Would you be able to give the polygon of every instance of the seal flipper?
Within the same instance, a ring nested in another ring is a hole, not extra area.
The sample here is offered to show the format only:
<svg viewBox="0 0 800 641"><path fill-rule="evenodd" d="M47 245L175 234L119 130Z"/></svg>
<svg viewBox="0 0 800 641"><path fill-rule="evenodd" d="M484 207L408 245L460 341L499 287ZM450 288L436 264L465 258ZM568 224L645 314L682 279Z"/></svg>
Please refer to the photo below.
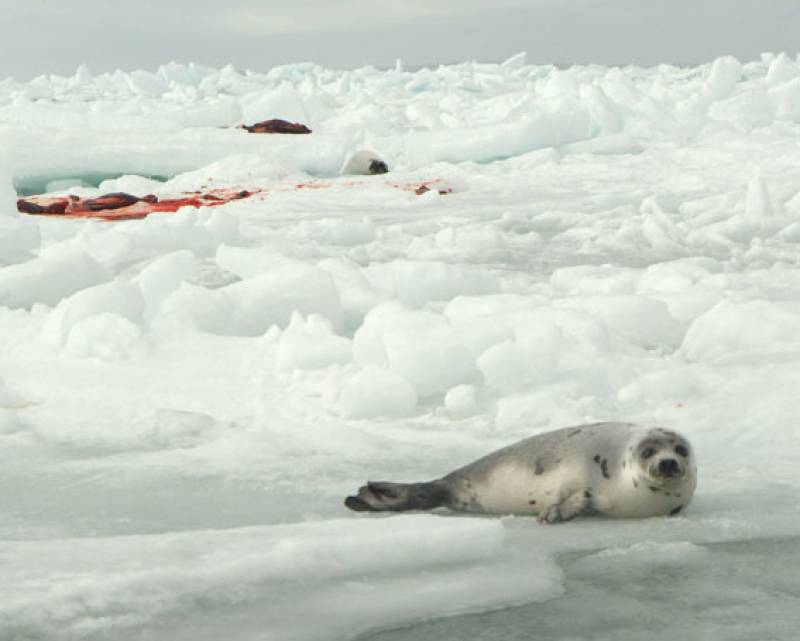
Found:
<svg viewBox="0 0 800 641"><path fill-rule="evenodd" d="M450 498L450 494L446 487L439 481L406 484L385 482L369 482L360 488L357 495L347 497L344 502L345 506L354 511L390 511L429 510L446 504Z"/></svg>
<svg viewBox="0 0 800 641"><path fill-rule="evenodd" d="M551 524L568 521L578 516L591 506L592 493L589 489L584 491L577 491L568 495L558 502L552 504L543 509L539 514L537 519L539 523L547 523Z"/></svg>

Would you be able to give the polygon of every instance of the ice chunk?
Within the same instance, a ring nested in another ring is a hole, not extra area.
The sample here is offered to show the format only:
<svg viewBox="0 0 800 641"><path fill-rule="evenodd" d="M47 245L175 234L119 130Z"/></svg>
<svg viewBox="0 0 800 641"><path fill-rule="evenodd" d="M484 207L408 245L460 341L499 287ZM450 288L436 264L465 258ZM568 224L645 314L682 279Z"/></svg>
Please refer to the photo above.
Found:
<svg viewBox="0 0 800 641"><path fill-rule="evenodd" d="M20 218L16 208L17 194L12 183L11 176L5 167L0 156L0 265L19 262L31 257L31 251L39 247L41 239L37 224L32 218ZM2 294L0 294L0 304L2 304Z"/></svg>
<svg viewBox="0 0 800 641"><path fill-rule="evenodd" d="M26 399L1 378L0 379L0 408L5 409L14 409L24 407L27 403Z"/></svg>
<svg viewBox="0 0 800 641"><path fill-rule="evenodd" d="M237 335L260 335L272 325L287 326L293 312L297 311L303 314L315 313L327 317L337 328L342 326L343 313L335 283L328 273L316 267L300 262L296 264L284 264L271 273L265 273L227 286L223 290L235 306L235 318L231 331Z"/></svg>
<svg viewBox="0 0 800 641"><path fill-rule="evenodd" d="M607 136L619 133L622 128L622 119L619 112L619 108L607 95L600 86L593 85L582 85L580 91L581 99L587 103L593 119L597 124L599 130L602 135ZM630 138L628 144L636 144ZM637 145L637 151L641 151L641 146Z"/></svg>
<svg viewBox="0 0 800 641"><path fill-rule="evenodd" d="M240 247L234 247L223 243L217 248L215 261L218 265L242 278L247 278L270 273L283 269L302 269L303 263L273 252Z"/></svg>
<svg viewBox="0 0 800 641"><path fill-rule="evenodd" d="M748 130L754 127L768 125L774 121L776 114L775 106L763 88L754 88L742 91L725 100L714 103L709 110L709 114L713 119L729 122Z"/></svg>
<svg viewBox="0 0 800 641"><path fill-rule="evenodd" d="M604 155L633 154L640 153L644 149L641 144L634 139L630 135L623 133L609 134L611 135L602 136L588 140L575 142L565 145L560 148L562 152L572 154L591 154Z"/></svg>
<svg viewBox="0 0 800 641"><path fill-rule="evenodd" d="M16 203L18 197L12 183L12 177L1 160L0 162L0 216L9 216L14 215L17 210Z"/></svg>
<svg viewBox="0 0 800 641"><path fill-rule="evenodd" d="M659 370L639 376L617 390L616 397L616 404L619 412L624 414L642 407L665 407L674 408L679 410L688 405L696 402L705 395L713 393L713 384L699 374L685 368L678 368L673 370Z"/></svg>
<svg viewBox="0 0 800 641"><path fill-rule="evenodd" d="M667 306L664 302L642 296L622 295L571 297L557 301L556 306L585 311L593 317L602 320L608 329L624 338L632 344L646 349L663 348L671 351L680 345L684 335L685 327L671 315Z"/></svg>
<svg viewBox="0 0 800 641"><path fill-rule="evenodd" d="M432 136L429 131L421 130L412 130L406 135L404 147L405 155L405 163L409 168L429 167L434 161L432 142ZM434 114L439 121L440 115L432 109L424 114L420 112L409 114L407 112L407 117L411 118L416 116L423 117L429 120ZM432 129L442 125L432 121L430 128Z"/></svg>
<svg viewBox="0 0 800 641"><path fill-rule="evenodd" d="M740 79L742 74L742 65L734 56L725 56L717 58L711 66L707 81L707 85L714 99L719 100L729 95L733 90Z"/></svg>
<svg viewBox="0 0 800 641"><path fill-rule="evenodd" d="M490 346L512 337L511 331L503 325L487 320L475 322L452 324L443 316L424 311L412 311L392 303L379 306L368 314L363 325L354 335L354 358L357 363L387 367L410 382L421 397L439 394L460 383L469 383L478 373L476 360Z"/></svg>
<svg viewBox="0 0 800 641"><path fill-rule="evenodd" d="M800 222L796 222L788 225L777 235L781 238L786 241L795 243L800 242Z"/></svg>
<svg viewBox="0 0 800 641"><path fill-rule="evenodd" d="M140 288L135 284L118 280L84 289L61 301L47 317L42 328L42 339L48 344L58 346L64 345L74 327L89 317L107 312L121 316L136 325L141 325L145 304ZM119 328L121 323L113 321L109 323L116 332ZM90 328L102 327L104 320L90 325ZM123 328L120 333L130 336L131 332ZM84 326L83 333L87 331Z"/></svg>
<svg viewBox="0 0 800 641"><path fill-rule="evenodd" d="M437 232L433 238L434 247L430 248L426 247L421 243L412 242L408 251L410 257L429 258L441 254L452 259L460 259L466 261L474 259L490 260L495 257L499 258L509 251L502 232L493 225L460 225L451 227L446 227Z"/></svg>
<svg viewBox="0 0 800 641"><path fill-rule="evenodd" d="M570 309L566 306L554 305L556 306L539 306L530 311L522 310L503 316L503 322L512 329L518 342L529 345L536 345L553 340L558 342L558 337L554 330L561 333L566 339L570 349L583 349L598 355L608 351L612 344L607 327L601 320L582 310Z"/></svg>
<svg viewBox="0 0 800 641"><path fill-rule="evenodd" d="M366 268L364 272L374 285L389 296L396 298L404 304L413 307L419 307L430 301L449 300L458 295L496 293L501 289L496 277L487 271L470 267L461 267L439 262L405 261L400 260Z"/></svg>
<svg viewBox="0 0 800 641"><path fill-rule="evenodd" d="M335 364L344 364L352 361L352 341L344 337L335 335L330 321L314 314L305 319L295 311L287 328L280 336L277 347L276 366L280 371L289 372L295 369L319 369Z"/></svg>
<svg viewBox="0 0 800 641"><path fill-rule="evenodd" d="M796 78L770 90L769 95L776 108L776 118L784 120L800 121L800 78Z"/></svg>
<svg viewBox="0 0 800 641"><path fill-rule="evenodd" d="M102 193L125 192L140 197L159 191L164 185L164 183L147 177L136 175L123 175L118 178L103 180L98 187L98 191Z"/></svg>
<svg viewBox="0 0 800 641"><path fill-rule="evenodd" d="M681 253L686 242L681 231L678 227L662 208L655 197L650 197L643 200L640 209L642 214L641 225L641 233L646 242L652 247L657 250L674 253Z"/></svg>
<svg viewBox="0 0 800 641"><path fill-rule="evenodd" d="M479 411L477 400L476 388L472 385L466 384L462 384L454 387L447 391L444 400L444 405L448 416L454 419L466 418L474 415Z"/></svg>
<svg viewBox="0 0 800 641"><path fill-rule="evenodd" d="M94 244L98 239L119 243L119 250L126 245L149 257L158 254L188 249L199 255L206 255L214 251L222 243L231 240L224 236L220 237L211 222L216 212L207 210L198 210L192 207L183 207L175 213L155 213L142 220L126 222L124 228L114 227L114 232L99 233L95 230L88 239L95 245L92 250L100 255L110 254L111 261L119 262L120 257L117 251L109 252L102 247L102 243Z"/></svg>
<svg viewBox="0 0 800 641"><path fill-rule="evenodd" d="M65 348L65 354L76 357L91 357L103 360L118 360L128 358L137 348L141 347L142 332L141 328L126 318L115 313L103 312L85 318L74 323L68 333Z"/></svg>
<svg viewBox="0 0 800 641"><path fill-rule="evenodd" d="M430 129L438 128L443 126L439 109L433 106L420 102L415 102L410 104L406 109L405 115L412 122L420 126ZM412 132L406 139L406 153L410 158L413 165L418 166L425 163L419 162L430 153L430 136L423 135L418 132Z"/></svg>
<svg viewBox="0 0 800 641"><path fill-rule="evenodd" d="M694 321L687 333L680 351L688 361L703 361L712 360L738 351L764 348L785 342L793 342L800 341L800 315L796 310L792 311L778 304L763 300L754 300L737 303L725 299Z"/></svg>
<svg viewBox="0 0 800 641"><path fill-rule="evenodd" d="M440 315L427 311L410 310L396 302L391 302L377 306L368 313L363 323L354 334L354 361L362 365L373 365L381 367L389 367L389 361L386 350L385 341L386 336L394 332L406 330L415 331L433 327L441 327L447 325L447 320Z"/></svg>
<svg viewBox="0 0 800 641"><path fill-rule="evenodd" d="M213 96L198 104L183 105L167 110L165 116L170 125L187 128L192 127L205 127L228 128L242 122L243 118L242 109L238 102L227 96Z"/></svg>
<svg viewBox="0 0 800 641"><path fill-rule="evenodd" d="M522 432L529 436L534 428L543 431L547 428L551 428L583 422L584 418L574 405L575 392L572 386L564 384L552 384L538 387L532 391L524 394L505 396L498 401L494 422L495 431L513 433Z"/></svg>
<svg viewBox="0 0 800 641"><path fill-rule="evenodd" d="M8 266L0 270L0 304L14 308L28 308L37 302L53 306L78 291L107 281L111 278L111 274L83 250L72 247L62 247L47 252L32 260ZM4 219L0 218L0 227Z"/></svg>
<svg viewBox="0 0 800 641"><path fill-rule="evenodd" d="M90 186L84 182L81 178L64 178L50 181L45 185L45 192L48 193L65 192L74 188L82 188ZM115 191L122 191L120 190L112 190Z"/></svg>
<svg viewBox="0 0 800 641"><path fill-rule="evenodd" d="M243 105L243 111L242 115L245 122L258 122L276 118L308 125L313 127L303 100L290 82L282 82L278 88L266 91L253 95L249 95Z"/></svg>
<svg viewBox="0 0 800 641"><path fill-rule="evenodd" d="M238 217L220 209L215 209L210 214L204 224L205 228L210 232L217 244L233 244L240 243L242 239L240 224Z"/></svg>
<svg viewBox="0 0 800 641"><path fill-rule="evenodd" d="M300 242L304 240L310 240L317 243L341 246L354 246L366 244L374 240L376 231L374 223L369 220L344 220L340 218L334 218L300 223L290 234L290 237Z"/></svg>
<svg viewBox="0 0 800 641"><path fill-rule="evenodd" d="M510 57L501 63L502 66L511 69L517 69L526 66L526 59L527 55L525 51L522 51Z"/></svg>
<svg viewBox="0 0 800 641"><path fill-rule="evenodd" d="M574 99L579 96L580 86L575 75L572 70L553 70L547 77L542 93L545 97L557 99Z"/></svg>
<svg viewBox="0 0 800 641"><path fill-rule="evenodd" d="M552 376L552 371L565 349L564 338L557 326L544 326L541 339L534 342L529 341L523 345L511 340L505 341L489 348L479 357L477 364L487 385L502 392L511 392L546 381Z"/></svg>
<svg viewBox="0 0 800 641"><path fill-rule="evenodd" d="M348 260L331 258L320 261L317 266L331 275L338 290L347 328L353 330L362 325L367 312L386 300L386 296L373 287L358 264Z"/></svg>
<svg viewBox="0 0 800 641"><path fill-rule="evenodd" d="M412 385L403 377L391 371L369 366L357 373L346 381L341 391L340 400L340 414L348 418L402 417L412 413L417 404L417 395Z"/></svg>
<svg viewBox="0 0 800 641"><path fill-rule="evenodd" d="M562 104L551 113L527 114L517 119L499 124L490 124L455 129L435 130L431 133L432 158L439 161L460 162L467 160L487 162L519 155L529 151L563 145L589 138L592 132L592 120L588 112L581 106Z"/></svg>
<svg viewBox="0 0 800 641"><path fill-rule="evenodd" d="M93 81L93 76L87 64L80 64L78 67L74 76L68 80L71 88L78 88L83 86L90 85Z"/></svg>
<svg viewBox="0 0 800 641"><path fill-rule="evenodd" d="M141 290L145 305L144 318L149 321L155 314L162 302L167 299L178 286L195 272L198 266L193 253L188 249L168 254L150 263L135 279Z"/></svg>
<svg viewBox="0 0 800 641"><path fill-rule="evenodd" d="M773 216L774 210L767 186L760 174L756 174L749 182L746 198L745 209L745 216L750 219L755 221L759 221Z"/></svg>
<svg viewBox="0 0 800 641"><path fill-rule="evenodd" d="M450 388L458 384L471 382L478 374L477 360L480 355L491 346L511 338L512 334L508 327L489 322L474 322L468 325L452 325L411 331L404 329L386 333L384 337L386 354L390 369L410 382L421 397L429 397L444 393Z"/></svg>
<svg viewBox="0 0 800 641"><path fill-rule="evenodd" d="M143 97L158 98L167 91L167 86L159 77L152 73L141 70L135 70L127 75L128 84L133 92Z"/></svg>
<svg viewBox="0 0 800 641"><path fill-rule="evenodd" d="M558 268L553 272L550 281L555 288L561 291L572 294L627 294L633 292L640 276L637 270L607 266L580 265L580 266Z"/></svg>
<svg viewBox="0 0 800 641"><path fill-rule="evenodd" d="M781 53L773 59L769 66L766 77L766 83L770 86L775 87L796 78L800 75L800 68L797 63L790 58L787 54Z"/></svg>
<svg viewBox="0 0 800 641"><path fill-rule="evenodd" d="M31 259L35 251L41 246L41 235L38 226L34 220L17 216L16 214L6 215L0 212L0 264L9 265ZM3 203L0 202L0 209Z"/></svg>
<svg viewBox="0 0 800 641"><path fill-rule="evenodd" d="M189 447L205 441L213 434L217 422L213 417L203 413L181 410L158 408L146 419L147 430L140 434L139 439L147 446L159 449L182 448Z"/></svg>
<svg viewBox="0 0 800 641"><path fill-rule="evenodd" d="M698 287L701 280L710 277L720 267L712 259L690 259L655 264L648 267L643 273L637 288L637 292L663 301L668 305L670 314L680 321L692 320L718 302L721 295L716 291Z"/></svg>
<svg viewBox="0 0 800 641"><path fill-rule="evenodd" d="M152 320L153 329L164 331L189 328L216 334L233 334L234 320L236 311L232 299L221 289L215 290L185 282L183 282L161 305L156 315Z"/></svg>
<svg viewBox="0 0 800 641"><path fill-rule="evenodd" d="M635 567L652 571L662 571L666 568L678 568L682 566L695 566L700 560L709 555L709 550L702 546L687 541L663 542L644 541L628 547L613 547L586 556L576 561L575 568L580 576L599 573L607 573L610 565L618 568L622 566Z"/></svg>
<svg viewBox="0 0 800 641"><path fill-rule="evenodd" d="M451 300L444 309L444 314L453 321L467 321L476 317L505 315L524 310L530 310L549 303L549 299L543 296L506 294L491 294L479 296L459 296Z"/></svg>

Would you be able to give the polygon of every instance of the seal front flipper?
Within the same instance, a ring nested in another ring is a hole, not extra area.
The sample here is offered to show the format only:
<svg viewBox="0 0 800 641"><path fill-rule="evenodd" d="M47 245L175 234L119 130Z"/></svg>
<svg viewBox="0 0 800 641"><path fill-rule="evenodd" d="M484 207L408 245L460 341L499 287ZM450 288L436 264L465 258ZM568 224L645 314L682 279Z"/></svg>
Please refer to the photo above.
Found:
<svg viewBox="0 0 800 641"><path fill-rule="evenodd" d="M344 502L345 506L354 511L389 511L430 510L448 503L450 494L446 487L439 481L406 484L385 482L369 482L360 488L356 496L348 496Z"/></svg>
<svg viewBox="0 0 800 641"><path fill-rule="evenodd" d="M588 490L570 494L557 503L552 504L544 508L539 514L537 519L539 523L543 523L551 524L568 521L576 517L589 508L591 499L591 492Z"/></svg>

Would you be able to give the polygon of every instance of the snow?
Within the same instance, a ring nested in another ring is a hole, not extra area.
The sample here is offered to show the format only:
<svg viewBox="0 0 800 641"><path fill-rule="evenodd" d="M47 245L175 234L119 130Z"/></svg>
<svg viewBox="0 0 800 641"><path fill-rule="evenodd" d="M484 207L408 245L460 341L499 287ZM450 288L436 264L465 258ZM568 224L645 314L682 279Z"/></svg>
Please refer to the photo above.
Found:
<svg viewBox="0 0 800 641"><path fill-rule="evenodd" d="M797 390L800 386L800 168L799 61L782 53L747 62L726 57L695 67L535 66L521 52L500 64L465 63L407 72L404 66L337 71L309 63L256 72L169 63L153 71L75 74L0 84L0 637L86 639L273 639L432 638L510 638L537 624L537 638L643 638L636 605L648 589L685 638L703 637L702 617L684 601L687 588L706 606L724 603L720 630L746 630L752 638L794 639L795 628L752 626L794 618L796 602L775 596L774 583L792 586L800 561L790 548L799 539ZM700 481L695 500L681 518L620 521L587 518L548 528L528 518L350 514L341 501L367 480L430 480L505 444L551 429L600 419L657 423L686 433L698 454ZM253 196L215 208L187 208L134 221L71 220L16 214L16 192L74 193L84 197L115 191L164 196L214 188L249 189ZM279 117L308 124L311 135L256 135L234 125ZM390 174L341 176L344 160L366 148L386 160ZM752 604L771 604L770 616L752 616Z"/></svg>

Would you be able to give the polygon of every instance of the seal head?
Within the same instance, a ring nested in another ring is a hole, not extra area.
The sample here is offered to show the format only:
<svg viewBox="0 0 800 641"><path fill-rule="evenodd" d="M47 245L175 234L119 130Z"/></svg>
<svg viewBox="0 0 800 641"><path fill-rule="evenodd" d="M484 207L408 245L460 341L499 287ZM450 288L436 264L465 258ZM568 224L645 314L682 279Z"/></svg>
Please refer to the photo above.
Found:
<svg viewBox="0 0 800 641"><path fill-rule="evenodd" d="M372 159L369 164L369 168L368 170L371 175L383 174L388 173L389 169L387 164L383 161L379 159Z"/></svg>
<svg viewBox="0 0 800 641"><path fill-rule="evenodd" d="M669 506L662 508L672 515L679 513L690 500L696 488L697 476L695 455L688 440L675 432L660 428L653 428L627 448L624 466L629 471L632 487L640 491L643 487L652 494L654 501L657 497Z"/></svg>

